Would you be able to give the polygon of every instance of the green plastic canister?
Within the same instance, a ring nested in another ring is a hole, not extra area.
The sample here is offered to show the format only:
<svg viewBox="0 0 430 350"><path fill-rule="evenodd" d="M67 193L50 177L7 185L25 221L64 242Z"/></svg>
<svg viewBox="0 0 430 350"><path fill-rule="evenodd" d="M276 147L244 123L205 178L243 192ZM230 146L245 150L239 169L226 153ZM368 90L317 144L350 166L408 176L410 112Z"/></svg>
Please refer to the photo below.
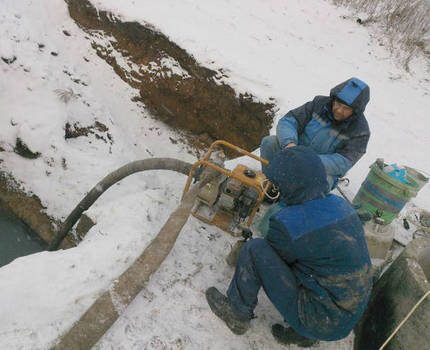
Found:
<svg viewBox="0 0 430 350"><path fill-rule="evenodd" d="M357 194L353 200L353 205L360 211L366 211L375 216L382 218L387 225L392 222L410 199L416 196L419 190L428 182L428 178L413 168L406 167L407 171L407 177L408 183L403 183L385 173L382 169L385 165L383 160L379 159L370 166L370 170L365 180L362 184Z"/></svg>

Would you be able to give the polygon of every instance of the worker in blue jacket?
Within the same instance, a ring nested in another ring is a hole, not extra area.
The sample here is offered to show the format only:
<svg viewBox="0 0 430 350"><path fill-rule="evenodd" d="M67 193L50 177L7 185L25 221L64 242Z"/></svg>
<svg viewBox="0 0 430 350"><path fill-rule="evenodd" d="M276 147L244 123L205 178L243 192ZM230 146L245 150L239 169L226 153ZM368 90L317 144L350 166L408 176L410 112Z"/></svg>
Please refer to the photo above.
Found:
<svg viewBox="0 0 430 350"><path fill-rule="evenodd" d="M363 113L369 100L369 86L358 78L351 78L335 87L330 92L330 96L317 96L311 101L306 103L302 106L290 111L279 120L275 135L268 136L262 139L261 146L261 156L270 161L275 153L281 149L298 145L310 146L318 154L326 170L330 190L334 188L339 178L343 176L365 153L370 135L368 124Z"/></svg>
<svg viewBox="0 0 430 350"><path fill-rule="evenodd" d="M257 302L257 296L261 287L289 326L278 324L272 325L272 333L278 341L284 344L294 343L304 347L312 345L319 340L333 341L346 337L360 318L366 306L371 288L371 264L364 236L362 225L354 209L342 198L332 194L326 194L328 186L325 169L321 159L311 148L300 146L282 150L276 153L264 171L267 177L280 189L282 209L270 218L268 235L264 238L254 238L245 243L240 252L234 276L225 296L213 286L206 291L206 297L212 311L236 334L243 334L248 330Z"/></svg>

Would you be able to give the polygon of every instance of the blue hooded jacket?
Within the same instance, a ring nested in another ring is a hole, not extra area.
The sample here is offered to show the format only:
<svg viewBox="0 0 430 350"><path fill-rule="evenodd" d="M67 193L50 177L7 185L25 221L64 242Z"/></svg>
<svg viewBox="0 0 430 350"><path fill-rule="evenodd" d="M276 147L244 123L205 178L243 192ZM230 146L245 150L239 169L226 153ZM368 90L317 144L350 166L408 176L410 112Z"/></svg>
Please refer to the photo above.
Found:
<svg viewBox="0 0 430 350"><path fill-rule="evenodd" d="M298 333L310 338L326 340L336 340L347 336L361 316L366 306L371 288L371 265L362 225L354 209L343 199L334 195L324 195L328 186L324 167L318 155L308 147L299 146L279 151L265 170L266 176L280 189L282 209L270 218L269 229L266 239L279 256L290 266L298 285L298 294L297 305L292 306L288 312L283 315L286 320Z"/></svg>
<svg viewBox="0 0 430 350"><path fill-rule="evenodd" d="M337 178L341 177L365 154L370 134L367 122L363 114L370 97L370 90L366 83L357 78L351 78L331 89L330 96L317 96L311 101L298 108L292 110L279 120L276 133L281 148L292 142L298 145L310 146L319 155L330 181L330 189L335 183ZM334 98L353 108L353 115L344 121L340 122L335 121L332 114L332 105Z"/></svg>

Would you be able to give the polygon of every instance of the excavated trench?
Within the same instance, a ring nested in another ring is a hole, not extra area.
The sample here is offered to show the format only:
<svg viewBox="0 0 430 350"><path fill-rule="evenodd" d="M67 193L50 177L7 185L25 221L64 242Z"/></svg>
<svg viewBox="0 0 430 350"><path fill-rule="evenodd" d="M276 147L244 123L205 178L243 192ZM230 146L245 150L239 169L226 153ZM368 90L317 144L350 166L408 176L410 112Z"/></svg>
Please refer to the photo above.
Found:
<svg viewBox="0 0 430 350"><path fill-rule="evenodd" d="M70 15L86 33L98 55L105 60L124 81L141 92L135 99L141 101L154 117L164 122L174 129L184 132L191 144L202 149L216 139L223 139L248 150L253 150L259 146L261 138L269 133L273 115L273 103L257 103L250 94L238 94L229 86L218 81L224 73L211 70L199 65L194 58L164 35L148 25L135 22L122 22L112 13L97 10L88 0L66 0Z"/></svg>
<svg viewBox="0 0 430 350"><path fill-rule="evenodd" d="M43 240L41 240L39 236L14 215L10 212L6 211L0 207L0 267L9 263L16 258L37 252L45 250L47 246Z"/></svg>
<svg viewBox="0 0 430 350"><path fill-rule="evenodd" d="M109 64L120 77L132 87L138 89L140 94L133 99L140 102L155 117L179 132L194 149L203 150L216 139L223 139L248 150L253 150L259 146L261 138L269 133L274 113L274 103L257 103L251 94L238 94L229 86L220 81L224 73L208 69L198 64L194 58L164 35L149 25L135 22L121 22L114 14L104 11L98 11L88 0L65 0L68 6L70 15L87 34L96 53ZM47 215L41 202L35 195L30 196L21 190L19 184L8 174L0 172L0 212L3 216L2 232L11 232L18 229L23 240L28 240L27 245L21 245L13 257L1 255L8 261L18 256L43 249L52 239L60 223ZM81 239L94 223L83 214L75 232L77 240ZM26 158L37 158L41 154L30 152L25 145L18 140L14 152ZM65 137L78 137L82 131L75 126L66 125ZM72 247L77 243L69 236L61 244L62 248ZM169 139L172 143L177 140Z"/></svg>
<svg viewBox="0 0 430 350"><path fill-rule="evenodd" d="M59 223L45 213L45 209L37 196L33 195L29 195L22 190L18 182L12 178L12 176L4 172L0 172L0 267L8 263L18 257L30 254L38 251L45 250L48 244L52 239L54 235L56 227ZM70 236L61 243L61 248L69 248L75 245Z"/></svg>

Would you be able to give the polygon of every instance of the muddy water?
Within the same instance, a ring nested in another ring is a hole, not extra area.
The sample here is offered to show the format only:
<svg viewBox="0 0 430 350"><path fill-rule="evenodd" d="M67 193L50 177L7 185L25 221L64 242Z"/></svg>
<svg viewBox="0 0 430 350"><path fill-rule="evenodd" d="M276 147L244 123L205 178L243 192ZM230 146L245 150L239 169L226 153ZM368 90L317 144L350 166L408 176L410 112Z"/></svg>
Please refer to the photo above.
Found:
<svg viewBox="0 0 430 350"><path fill-rule="evenodd" d="M6 265L18 257L23 256L42 251L46 249L46 244L32 231L23 223L13 215L1 209L0 210L0 267Z"/></svg>

